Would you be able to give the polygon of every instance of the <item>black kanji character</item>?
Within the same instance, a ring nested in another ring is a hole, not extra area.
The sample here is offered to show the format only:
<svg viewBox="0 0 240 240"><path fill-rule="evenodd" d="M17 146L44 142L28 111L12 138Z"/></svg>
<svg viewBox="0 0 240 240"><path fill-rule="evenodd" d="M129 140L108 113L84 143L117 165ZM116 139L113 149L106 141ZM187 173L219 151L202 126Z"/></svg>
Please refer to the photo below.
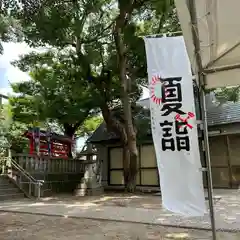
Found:
<svg viewBox="0 0 240 240"><path fill-rule="evenodd" d="M163 116L167 116L173 112L177 113L181 115L187 114L181 110L182 104L183 103L165 103L162 108L161 111L165 112L161 115Z"/></svg>
<svg viewBox="0 0 240 240"><path fill-rule="evenodd" d="M185 136L177 136L176 138L177 150L179 151L183 150L190 151L190 143L189 136L187 135Z"/></svg>
<svg viewBox="0 0 240 240"><path fill-rule="evenodd" d="M175 146L174 139L172 138L167 138L169 139L163 138L162 139L162 150L164 151L168 150L175 151Z"/></svg>
<svg viewBox="0 0 240 240"><path fill-rule="evenodd" d="M187 123L185 122L175 121L175 130L177 135L184 135L188 134Z"/></svg>
<svg viewBox="0 0 240 240"><path fill-rule="evenodd" d="M171 130L172 132L172 129L173 123L166 120L162 123L160 123L160 127L161 126L164 133L163 132L163 137L171 137L172 135Z"/></svg>
<svg viewBox="0 0 240 240"><path fill-rule="evenodd" d="M181 83L178 82L180 82L182 78L181 77L177 77L175 78L171 78L161 79L162 83L162 103L175 102L182 102L182 96ZM175 83L176 82L178 83Z"/></svg>

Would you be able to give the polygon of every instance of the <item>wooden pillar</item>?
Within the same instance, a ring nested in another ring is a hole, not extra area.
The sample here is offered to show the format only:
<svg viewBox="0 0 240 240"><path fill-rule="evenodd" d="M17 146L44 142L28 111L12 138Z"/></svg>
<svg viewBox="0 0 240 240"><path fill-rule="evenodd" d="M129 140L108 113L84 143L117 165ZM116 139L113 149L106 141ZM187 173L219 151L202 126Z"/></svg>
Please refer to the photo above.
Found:
<svg viewBox="0 0 240 240"><path fill-rule="evenodd" d="M66 154L65 154L68 158L69 156L72 157L72 143L68 143L67 145L66 143Z"/></svg>
<svg viewBox="0 0 240 240"><path fill-rule="evenodd" d="M51 141L50 145L51 143L51 150L50 157L55 156L54 151L54 144L52 140Z"/></svg>
<svg viewBox="0 0 240 240"><path fill-rule="evenodd" d="M139 155L138 153L139 158L138 161L139 165L138 166L139 180L139 185L142 186L142 169L141 171L142 163L141 159L142 161L141 156L142 158L141 154L142 146L144 145L139 145L138 147L138 151Z"/></svg>
<svg viewBox="0 0 240 240"><path fill-rule="evenodd" d="M226 137L227 153L227 157L228 155L227 160L228 164L229 176L229 187L232 188L233 188L233 174L231 160L231 149L229 137L227 134L226 136L225 139Z"/></svg>
<svg viewBox="0 0 240 240"><path fill-rule="evenodd" d="M29 145L30 149L29 154L33 154L34 152L34 141L33 137L30 137L29 139L29 143L30 147Z"/></svg>

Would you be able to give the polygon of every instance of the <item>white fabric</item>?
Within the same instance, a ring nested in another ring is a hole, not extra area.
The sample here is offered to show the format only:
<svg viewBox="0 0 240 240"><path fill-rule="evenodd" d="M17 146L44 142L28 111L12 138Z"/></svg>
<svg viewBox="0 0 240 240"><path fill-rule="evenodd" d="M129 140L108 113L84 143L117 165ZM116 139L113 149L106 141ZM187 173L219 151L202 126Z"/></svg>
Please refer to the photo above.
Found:
<svg viewBox="0 0 240 240"><path fill-rule="evenodd" d="M163 131L159 124L167 120L173 123L172 132L176 147L175 117L176 113L173 112L167 116L162 116L162 111L163 103L158 104L158 101L153 102L150 98L150 107L152 122L152 133L155 149L160 179L160 184L162 195L163 206L167 209L175 213L186 216L203 216L205 212L205 199L204 194L200 159L197 132L196 119L192 118L187 122L193 126L193 128L182 127L188 129L188 134L190 141L190 151L183 150L179 151L170 151L172 150L162 151L162 145ZM177 77L182 77L181 83L182 97L182 109L185 113L190 112L195 113L192 79L190 64L187 54L183 37L172 37L168 38L144 38L147 58L148 73L150 93L152 89L152 77L158 75L162 78ZM161 99L159 88L153 93ZM186 117L186 115L181 115L181 117Z"/></svg>
<svg viewBox="0 0 240 240"><path fill-rule="evenodd" d="M225 66L240 64L240 40L240 23L239 18L240 0L195 0L196 8L198 32L199 32L200 53L202 60L202 64L204 68L217 68ZM195 55L191 25L190 15L186 0L175 0L175 4L176 6L188 53L192 66L196 66ZM240 75L240 69L239 69L225 71L225 75L221 72L207 74L206 79L207 83L206 88L212 88L238 85L240 82L239 73Z"/></svg>

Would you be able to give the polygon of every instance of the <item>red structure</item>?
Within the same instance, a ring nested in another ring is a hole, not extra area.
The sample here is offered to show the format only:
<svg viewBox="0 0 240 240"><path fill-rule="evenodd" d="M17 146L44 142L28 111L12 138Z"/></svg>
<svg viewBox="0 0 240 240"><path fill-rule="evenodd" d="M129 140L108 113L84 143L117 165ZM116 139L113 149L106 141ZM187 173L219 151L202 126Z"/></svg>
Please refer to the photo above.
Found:
<svg viewBox="0 0 240 240"><path fill-rule="evenodd" d="M55 157L67 158L71 155L72 145L73 142L72 139L66 136L57 134L57 133L52 132L49 134L48 132L40 130L39 131L38 133L34 132L34 129L30 129L24 133L24 136L28 138L29 140L29 154L34 155L38 153L41 155ZM37 151L36 150L36 139L39 139L39 151Z"/></svg>

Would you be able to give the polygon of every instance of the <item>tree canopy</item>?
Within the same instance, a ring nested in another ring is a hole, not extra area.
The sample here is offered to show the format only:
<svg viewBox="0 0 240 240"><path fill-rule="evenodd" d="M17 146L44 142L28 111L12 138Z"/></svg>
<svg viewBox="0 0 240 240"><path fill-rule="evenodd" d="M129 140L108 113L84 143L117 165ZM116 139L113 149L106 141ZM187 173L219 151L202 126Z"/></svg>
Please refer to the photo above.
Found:
<svg viewBox="0 0 240 240"><path fill-rule="evenodd" d="M9 110L4 104L4 106L0 105L0 152L4 152L2 151L9 146L7 136L7 134L9 130L11 123L11 118Z"/></svg>
<svg viewBox="0 0 240 240"><path fill-rule="evenodd" d="M20 153L25 152L23 151L27 149L27 140L24 136L23 138L23 133L27 130L27 126L26 125L22 123L17 121L13 121L12 117L11 106L8 104L4 104L4 105L0 107L0 153L6 152L5 151L9 148L10 148L16 152Z"/></svg>
<svg viewBox="0 0 240 240"><path fill-rule="evenodd" d="M147 83L147 74L144 44L142 36L150 34L157 34L168 31L179 31L179 25L172 0L87 0L60 1L46 0L42 1L24 0L12 0L11 3L15 6L12 14L21 24L25 41L32 47L38 47L43 46L45 49L44 53L32 53L22 57L16 64L21 70L30 71L31 81L13 85L13 90L21 96L11 99L15 119L30 120L36 119L56 121L64 126L65 132L74 133L81 124L99 109L109 130L114 131L119 134L124 148L124 161L125 183L135 181L136 173L136 163L138 152L136 142L137 130L134 118L136 107L136 100L140 97L142 89L141 84ZM116 108L120 109L121 114L115 114Z"/></svg>
<svg viewBox="0 0 240 240"><path fill-rule="evenodd" d="M227 87L215 89L211 89L210 91L214 93L216 98L220 103L233 102L239 102L240 98L240 86L237 86L233 87Z"/></svg>
<svg viewBox="0 0 240 240"><path fill-rule="evenodd" d="M79 128L77 132L78 135L83 137L88 136L90 136L99 126L103 121L103 120L102 116L93 116L91 117L86 119L83 123Z"/></svg>
<svg viewBox="0 0 240 240"><path fill-rule="evenodd" d="M30 72L31 80L29 81L23 81L12 85L13 91L19 95L11 98L10 102L13 108L14 119L28 123L48 121L57 121L64 129L66 134L72 136L85 119L93 114L97 111L98 104L98 100L91 88L81 79L82 77L77 66L73 67L71 66L72 62L68 55L60 52L49 51L39 54L32 53L21 58L22 59L13 63L22 70Z"/></svg>
<svg viewBox="0 0 240 240"><path fill-rule="evenodd" d="M14 41L18 41L22 40L22 36L21 25L19 21L15 18L13 13L15 12L16 8L16 6L12 5L12 3L11 1L7 1L3 0L5 1L0 1L0 54L4 53L3 52L3 49L2 42Z"/></svg>

